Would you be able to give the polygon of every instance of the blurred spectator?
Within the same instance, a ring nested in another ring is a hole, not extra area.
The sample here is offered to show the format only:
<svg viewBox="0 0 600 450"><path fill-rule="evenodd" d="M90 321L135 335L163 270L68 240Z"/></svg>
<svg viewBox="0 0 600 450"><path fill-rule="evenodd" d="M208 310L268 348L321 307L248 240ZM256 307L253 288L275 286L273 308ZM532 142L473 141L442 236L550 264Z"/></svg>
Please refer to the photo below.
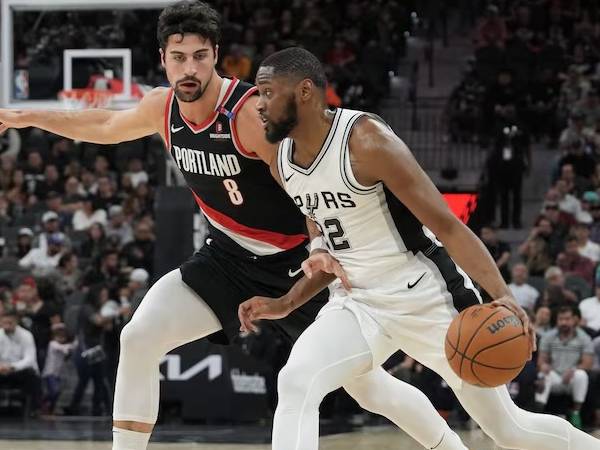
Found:
<svg viewBox="0 0 600 450"><path fill-rule="evenodd" d="M594 242L589 239L590 233L590 225L585 223L577 223L574 228L574 234L577 239L578 250L581 255L586 257L590 259L594 264L600 262L600 245Z"/></svg>
<svg viewBox="0 0 600 450"><path fill-rule="evenodd" d="M533 227L527 239L519 246L518 251L532 276L544 276L545 272L552 264L556 256L562 250L562 243L561 236L555 232L550 221L547 218L543 217L537 220L537 225Z"/></svg>
<svg viewBox="0 0 600 450"><path fill-rule="evenodd" d="M82 243L81 248L79 253L81 257L96 259L100 257L108 245L108 241L106 237L104 226L99 223L93 223L87 230L87 239Z"/></svg>
<svg viewBox="0 0 600 450"><path fill-rule="evenodd" d="M50 340L50 332L52 324L60 322L60 313L53 303L42 298L39 292L37 284L33 278L27 277L21 283L17 291L17 295L21 324L33 334L37 351L37 357L38 367L43 368L46 356L47 347Z"/></svg>
<svg viewBox="0 0 600 450"><path fill-rule="evenodd" d="M97 192L97 188L96 177L93 172L92 172L87 169L83 169L81 172L81 182L80 189L82 197L90 196L94 196Z"/></svg>
<svg viewBox="0 0 600 450"><path fill-rule="evenodd" d="M128 170L125 174L131 178L131 183L134 190L141 183L149 183L149 178L147 172L144 171L142 161L138 158L131 158L128 164Z"/></svg>
<svg viewBox="0 0 600 450"><path fill-rule="evenodd" d="M11 225L13 221L10 212L10 204L4 193L0 191L0 227L7 227Z"/></svg>
<svg viewBox="0 0 600 450"><path fill-rule="evenodd" d="M124 246L121 252L128 266L134 268L143 268L149 273L153 273L154 243L155 238L150 225L147 221L141 221L136 224L134 234L134 240Z"/></svg>
<svg viewBox="0 0 600 450"><path fill-rule="evenodd" d="M510 258L511 252L510 246L505 242L498 239L497 231L492 225L488 225L481 228L481 239L496 263L497 266L505 281L510 281L510 274L508 264Z"/></svg>
<svg viewBox="0 0 600 450"><path fill-rule="evenodd" d="M97 178L97 190L94 205L95 209L102 209L106 211L113 205L118 204L118 199L114 191L114 181L107 176L102 176Z"/></svg>
<svg viewBox="0 0 600 450"><path fill-rule="evenodd" d="M61 234L65 248L71 248L71 243L69 238L60 231L61 225L59 221L59 216L53 211L47 211L42 216L42 232L35 238L33 246L45 250L47 249L48 236L57 234Z"/></svg>
<svg viewBox="0 0 600 450"><path fill-rule="evenodd" d="M89 290L85 303L81 307L78 324L77 340L78 344L74 354L79 379L69 406L64 413L71 415L79 415L81 402L84 393L90 380L93 380L94 389L92 403L92 415L101 415L108 412L110 408L109 394L106 375L106 353L103 346L104 338L104 332L111 326L112 318L101 316L100 312L104 303L108 301L108 289L103 286L97 286Z"/></svg>
<svg viewBox="0 0 600 450"><path fill-rule="evenodd" d="M570 393L573 398L573 408L570 418L571 423L578 428L583 427L580 414L581 407L585 400L589 385L589 378L586 371L592 368L594 355L594 351L591 339L586 333L577 328L577 318L572 307L566 306L559 308L557 316L557 326L542 339L538 359L538 369L543 374L544 386L543 391L536 395L536 401L545 407L551 393Z"/></svg>
<svg viewBox="0 0 600 450"><path fill-rule="evenodd" d="M112 205L109 210L109 221L106 227L106 234L108 238L114 237L118 240L119 246L125 245L133 240L133 230L130 224L125 219L123 212L123 208L119 205Z"/></svg>
<svg viewBox="0 0 600 450"><path fill-rule="evenodd" d="M47 249L35 248L31 250L23 257L19 261L19 266L25 269L32 270L33 273L39 276L43 276L49 274L53 269L57 267L60 258L65 250L64 247L64 238L61 232L50 235L47 239Z"/></svg>
<svg viewBox="0 0 600 450"><path fill-rule="evenodd" d="M44 180L36 184L34 195L40 200L45 200L49 192L55 192L61 194L63 193L63 182L60 176L60 174L56 166L52 164L48 164L44 170Z"/></svg>
<svg viewBox="0 0 600 450"><path fill-rule="evenodd" d="M565 278L564 274L560 268L555 266L551 266L546 271L544 277L546 284L546 292L550 293L550 298L547 298L548 302L544 303L552 308L558 304L568 301L574 303L578 301L576 294L565 287Z"/></svg>
<svg viewBox="0 0 600 450"><path fill-rule="evenodd" d="M576 174L573 164L566 163L562 165L560 175L560 179L565 181L567 185L568 192L577 197L581 197L585 192L593 188L589 179Z"/></svg>
<svg viewBox="0 0 600 450"><path fill-rule="evenodd" d="M5 309L0 319L1 328L0 333L0 387L21 388L31 403L31 411L35 413L41 407L41 385L36 357L36 349L32 333L18 325L17 315L13 309Z"/></svg>
<svg viewBox="0 0 600 450"><path fill-rule="evenodd" d="M23 167L25 184L27 193L33 195L45 181L44 168L43 160L41 155L36 149L29 152L26 165Z"/></svg>
<svg viewBox="0 0 600 450"><path fill-rule="evenodd" d="M478 27L476 39L477 45L479 47L491 46L503 48L507 37L506 25L503 18L500 16L498 6L491 4L487 7L485 16L481 21Z"/></svg>
<svg viewBox="0 0 600 450"><path fill-rule="evenodd" d="M53 414L62 389L62 379L61 375L66 359L70 356L77 344L76 342L68 342L68 337L66 328L63 323L57 323L52 325L52 338L48 346L46 363L42 373L42 380L45 388L44 411L49 414Z"/></svg>
<svg viewBox="0 0 600 450"><path fill-rule="evenodd" d="M75 211L81 207L82 195L82 191L80 187L79 179L74 176L70 176L65 182L64 188L63 203L62 210L69 213L72 215Z"/></svg>
<svg viewBox="0 0 600 450"><path fill-rule="evenodd" d="M112 290L116 290L119 283L120 274L119 263L119 254L117 250L109 248L105 250L98 262L86 272L83 278L83 282L84 286L90 286L100 284L106 285Z"/></svg>
<svg viewBox="0 0 600 450"><path fill-rule="evenodd" d="M491 177L500 197L501 221L500 228L509 228L510 224L516 229L522 228L521 218L522 198L522 184L524 174L530 170L531 160L530 138L528 134L518 122L516 116L516 111L512 106L503 111L498 123L502 125L496 133L494 141L494 151L491 158Z"/></svg>
<svg viewBox="0 0 600 450"><path fill-rule="evenodd" d="M538 339L543 339L544 336L552 329L551 324L552 313L550 308L547 306L541 306L536 309L535 313L534 326Z"/></svg>
<svg viewBox="0 0 600 450"><path fill-rule="evenodd" d="M87 230L93 223L99 223L105 226L107 222L107 216L106 211L97 207L95 199L91 196L87 196L82 201L82 207L76 211L73 216L72 223L73 229L77 231Z"/></svg>
<svg viewBox="0 0 600 450"><path fill-rule="evenodd" d="M579 220L579 216L582 209L580 201L574 196L569 193L568 186L565 180L559 179L555 184L555 189L558 194L558 198L559 206L560 210L566 213L571 215L575 220Z"/></svg>
<svg viewBox="0 0 600 450"><path fill-rule="evenodd" d="M237 78L243 80L247 80L251 74L252 64L251 60L243 51L239 44L235 43L231 45L228 53L224 58L221 66L224 73L226 75L233 78Z"/></svg>
<svg viewBox="0 0 600 450"><path fill-rule="evenodd" d="M14 254L18 259L22 258L31 251L32 247L33 239L33 231L29 228L23 227L18 230L16 248L15 246Z"/></svg>
<svg viewBox="0 0 600 450"><path fill-rule="evenodd" d="M571 225L575 224L574 218L570 215L562 211L560 211L558 203L554 201L545 201L542 212L543 216L550 221L554 234L556 235L558 240L562 241L567 235Z"/></svg>
<svg viewBox="0 0 600 450"><path fill-rule="evenodd" d="M590 287L593 283L595 263L591 261L588 257L582 255L578 247L578 241L576 237L571 236L567 238L564 252L560 253L557 258L557 264L566 276L570 276L574 275L580 277L587 282Z"/></svg>
<svg viewBox="0 0 600 450"><path fill-rule="evenodd" d="M586 150L584 137L571 140L570 139L565 141L564 150L565 151L564 155L559 162L559 167L561 167L565 164L572 164L576 174L585 178L589 179L594 173L596 163L594 159Z"/></svg>
<svg viewBox="0 0 600 450"><path fill-rule="evenodd" d="M57 295L64 300L69 295L79 289L81 282L81 272L78 266L79 263L78 258L73 252L67 252L63 254L59 260L58 267L49 275L52 281Z"/></svg>
<svg viewBox="0 0 600 450"><path fill-rule="evenodd" d="M581 325L584 326L592 332L593 336L596 336L600 334L600 286L596 286L595 296L582 300L579 305L579 308L581 312L582 320Z"/></svg>
<svg viewBox="0 0 600 450"><path fill-rule="evenodd" d="M550 139L550 146L554 147L555 143L558 138L557 133L557 117L558 95L560 89L555 74L551 68L543 68L535 79L531 81L527 89L526 98L526 109L527 125L535 139L539 140L543 135L547 135Z"/></svg>
<svg viewBox="0 0 600 450"><path fill-rule="evenodd" d="M509 285L511 292L521 307L532 312L540 295L539 291L529 284L527 283L528 279L528 271L525 264L519 263L513 266L511 272L511 279L512 281Z"/></svg>
<svg viewBox="0 0 600 450"><path fill-rule="evenodd" d="M94 164L94 173L97 179L103 177L107 177L111 180L116 180L116 174L110 170L110 164L108 159L104 155L100 154L95 157Z"/></svg>
<svg viewBox="0 0 600 450"><path fill-rule="evenodd" d="M147 292L149 287L149 275L147 271L141 268L137 268L132 271L129 280L128 288L129 296L128 300L130 305L132 315L137 310L143 298Z"/></svg>

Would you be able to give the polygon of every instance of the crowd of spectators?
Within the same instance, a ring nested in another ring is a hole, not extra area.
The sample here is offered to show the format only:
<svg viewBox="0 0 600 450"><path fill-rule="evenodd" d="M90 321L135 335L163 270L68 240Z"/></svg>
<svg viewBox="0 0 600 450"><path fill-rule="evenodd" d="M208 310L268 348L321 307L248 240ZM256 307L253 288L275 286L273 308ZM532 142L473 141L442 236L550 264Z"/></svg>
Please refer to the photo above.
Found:
<svg viewBox="0 0 600 450"><path fill-rule="evenodd" d="M396 0L383 2L324 0L274 2L267 0L226 0L217 3L222 16L223 30L219 51L220 57L219 70L226 75L253 82L259 62L274 51L291 46L302 46L313 52L324 62L329 81L327 96L331 104L372 110L388 89L389 72L396 70L405 48L405 32L410 28L410 5ZM62 86L62 54L64 49L91 48L131 48L135 80L139 83L152 86L163 84L164 79L157 57L155 37L155 27L160 9L130 10L122 9L107 11L36 12L19 12L15 17L16 55L14 68L29 71L30 98L54 98ZM122 78L121 67L111 65L110 60L90 60L86 66L79 64L74 76L74 86L86 86L90 76L104 69L111 69L117 78Z"/></svg>
<svg viewBox="0 0 600 450"><path fill-rule="evenodd" d="M570 414L573 425L581 426L582 421L600 426L600 237L600 3L583 0L573 2L505 0L489 3L475 30L476 53L463 80L450 99L450 131L454 139L491 144L486 190L491 200L487 221L503 228L521 228L521 202L522 178L531 168L531 147L534 142L553 160L552 173L545 174L551 181L534 224L523 243L512 247L498 239L496 226L483 226L480 235L519 304L529 312L538 334L538 353L512 386L511 393L526 408ZM501 200L501 222L496 221L495 210L498 196Z"/></svg>

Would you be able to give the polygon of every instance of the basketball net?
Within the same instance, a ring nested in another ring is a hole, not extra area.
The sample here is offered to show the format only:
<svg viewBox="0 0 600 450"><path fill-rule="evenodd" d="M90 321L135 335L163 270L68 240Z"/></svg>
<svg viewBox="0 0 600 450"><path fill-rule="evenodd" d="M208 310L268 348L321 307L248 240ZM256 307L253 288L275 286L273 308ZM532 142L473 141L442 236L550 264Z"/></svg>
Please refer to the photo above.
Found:
<svg viewBox="0 0 600 450"><path fill-rule="evenodd" d="M80 88L82 89L63 90L58 93L58 99L62 102L65 109L75 110L79 110L91 108L107 108L111 105L114 95L112 92L105 90L99 90L88 88Z"/></svg>

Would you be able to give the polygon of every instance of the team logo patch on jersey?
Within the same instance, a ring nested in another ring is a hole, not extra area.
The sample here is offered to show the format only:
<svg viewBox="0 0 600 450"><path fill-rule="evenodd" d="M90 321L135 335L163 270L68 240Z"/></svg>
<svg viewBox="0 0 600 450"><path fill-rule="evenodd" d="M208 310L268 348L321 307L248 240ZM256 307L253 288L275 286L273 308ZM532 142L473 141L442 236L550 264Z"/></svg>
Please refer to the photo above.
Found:
<svg viewBox="0 0 600 450"><path fill-rule="evenodd" d="M230 133L223 133L223 124L219 121L217 121L215 125L215 133L210 133L209 136L212 139L231 139L231 137Z"/></svg>

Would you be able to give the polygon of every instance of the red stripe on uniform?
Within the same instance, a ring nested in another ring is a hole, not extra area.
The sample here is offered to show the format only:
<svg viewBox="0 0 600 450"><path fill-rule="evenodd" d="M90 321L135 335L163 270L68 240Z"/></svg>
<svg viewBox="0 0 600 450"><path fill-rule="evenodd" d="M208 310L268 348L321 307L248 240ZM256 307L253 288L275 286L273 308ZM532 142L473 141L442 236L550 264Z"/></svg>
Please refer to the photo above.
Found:
<svg viewBox="0 0 600 450"><path fill-rule="evenodd" d="M164 119L164 127L165 133L164 140L165 138L166 148L167 152L170 152L171 147L170 142L170 131L169 127L171 111L172 99L174 91L170 89L165 106Z"/></svg>
<svg viewBox="0 0 600 450"><path fill-rule="evenodd" d="M237 113L250 96L256 94L258 90L257 87L252 87L240 98L234 107L232 111L234 114L233 118L230 122L230 127L232 135L232 138L234 145L239 152L244 156L252 158L256 158L259 156L257 154L246 149L241 142L238 136L237 130L236 119Z"/></svg>
<svg viewBox="0 0 600 450"><path fill-rule="evenodd" d="M237 222L231 218L205 204L196 193L192 191L195 199L202 211L214 221L233 232L242 236L269 244L284 250L288 250L296 247L304 242L308 237L302 234L294 235L287 235L275 232L248 227Z"/></svg>

